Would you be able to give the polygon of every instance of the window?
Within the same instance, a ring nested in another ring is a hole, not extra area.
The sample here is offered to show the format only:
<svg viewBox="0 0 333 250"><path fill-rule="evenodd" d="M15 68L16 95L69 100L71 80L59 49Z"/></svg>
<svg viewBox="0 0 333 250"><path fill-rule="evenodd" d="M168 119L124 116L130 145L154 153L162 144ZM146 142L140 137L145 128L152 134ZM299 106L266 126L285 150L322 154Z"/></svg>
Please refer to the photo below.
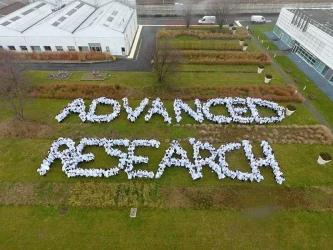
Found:
<svg viewBox="0 0 333 250"><path fill-rule="evenodd" d="M20 49L23 51L27 51L28 50L26 46L20 46Z"/></svg>
<svg viewBox="0 0 333 250"><path fill-rule="evenodd" d="M0 50L4 50L3 46L0 46Z"/></svg>
<svg viewBox="0 0 333 250"><path fill-rule="evenodd" d="M109 46L106 46L106 51L109 52L110 52Z"/></svg>
<svg viewBox="0 0 333 250"><path fill-rule="evenodd" d="M15 49L16 51L15 46L8 46L8 49L12 51L15 51Z"/></svg>
<svg viewBox="0 0 333 250"><path fill-rule="evenodd" d="M49 46L44 46L44 50L47 51L52 51L51 47Z"/></svg>
<svg viewBox="0 0 333 250"><path fill-rule="evenodd" d="M332 75L329 81L332 83L333 83L333 75Z"/></svg>
<svg viewBox="0 0 333 250"><path fill-rule="evenodd" d="M89 47L87 46L78 46L80 52L81 51L89 51Z"/></svg>
<svg viewBox="0 0 333 250"><path fill-rule="evenodd" d="M74 46L66 46L68 47L68 51L76 51Z"/></svg>
<svg viewBox="0 0 333 250"><path fill-rule="evenodd" d="M32 51L41 51L41 47L39 46L30 46Z"/></svg>
<svg viewBox="0 0 333 250"><path fill-rule="evenodd" d="M56 50L59 51L63 51L63 47L61 46L55 46Z"/></svg>

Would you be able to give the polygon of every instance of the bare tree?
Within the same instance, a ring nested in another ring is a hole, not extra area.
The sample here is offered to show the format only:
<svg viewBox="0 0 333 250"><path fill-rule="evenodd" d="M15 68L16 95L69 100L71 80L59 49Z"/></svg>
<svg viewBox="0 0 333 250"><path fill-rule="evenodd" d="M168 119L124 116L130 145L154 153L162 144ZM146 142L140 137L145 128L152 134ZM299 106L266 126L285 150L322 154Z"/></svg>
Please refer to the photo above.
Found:
<svg viewBox="0 0 333 250"><path fill-rule="evenodd" d="M184 0L183 7L183 13L185 25L186 28L189 28L190 27L190 23L193 12L193 1L191 0Z"/></svg>
<svg viewBox="0 0 333 250"><path fill-rule="evenodd" d="M159 43L155 43L153 54L151 62L153 67L153 71L156 75L159 83L163 82L165 80L171 76L176 73L181 63L181 57L179 52L178 49L174 48L167 42L157 42Z"/></svg>
<svg viewBox="0 0 333 250"><path fill-rule="evenodd" d="M218 25L220 29L221 27L222 29L223 25L227 24L227 21L236 7L235 1L231 0L214 0L210 6L208 7L208 11L214 16L216 17L216 22Z"/></svg>
<svg viewBox="0 0 333 250"><path fill-rule="evenodd" d="M19 58L18 54L11 52L4 51L0 53L0 101L1 109L5 111L10 112L15 120L24 120L24 109L28 98L28 94L32 87L32 86L27 77L23 67L23 61Z"/></svg>

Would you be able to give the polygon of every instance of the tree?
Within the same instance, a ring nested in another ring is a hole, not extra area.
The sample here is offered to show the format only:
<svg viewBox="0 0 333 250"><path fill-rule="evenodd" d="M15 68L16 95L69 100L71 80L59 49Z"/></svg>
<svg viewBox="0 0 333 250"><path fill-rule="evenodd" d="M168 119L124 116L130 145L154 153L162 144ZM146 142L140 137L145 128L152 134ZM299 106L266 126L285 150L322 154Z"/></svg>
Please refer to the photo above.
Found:
<svg viewBox="0 0 333 250"><path fill-rule="evenodd" d="M26 106L26 102L28 98L28 94L32 87L31 83L29 82L24 69L23 65L23 61L19 58L18 54L12 52L4 51L0 53L0 105L2 110L10 112L15 120L24 120L24 109Z"/></svg>
<svg viewBox="0 0 333 250"><path fill-rule="evenodd" d="M177 72L177 70L181 62L181 58L180 53L177 49L172 48L168 42L158 42L160 43L155 43L153 54L151 62L153 67L153 71L156 75L158 80L158 82L162 82L169 77Z"/></svg>
<svg viewBox="0 0 333 250"><path fill-rule="evenodd" d="M193 2L190 0L184 0L183 7L183 13L184 17L185 27L188 28L190 27L190 23L193 12Z"/></svg>
<svg viewBox="0 0 333 250"><path fill-rule="evenodd" d="M215 0L210 6L208 9L208 10L211 14L212 15L216 17L216 23L218 24L219 28L222 28L227 22L228 18L229 18L236 7L235 1L233 0Z"/></svg>

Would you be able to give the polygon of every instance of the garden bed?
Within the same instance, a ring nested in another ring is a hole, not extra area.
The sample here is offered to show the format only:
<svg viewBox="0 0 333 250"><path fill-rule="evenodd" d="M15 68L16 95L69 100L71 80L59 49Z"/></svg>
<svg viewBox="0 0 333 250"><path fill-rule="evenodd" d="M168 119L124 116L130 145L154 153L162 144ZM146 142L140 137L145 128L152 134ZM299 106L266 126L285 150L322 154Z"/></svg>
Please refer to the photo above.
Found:
<svg viewBox="0 0 333 250"><path fill-rule="evenodd" d="M102 81L106 79L107 75L107 73L101 73L97 72L93 73L89 72L90 73L85 73L81 79L83 81Z"/></svg>

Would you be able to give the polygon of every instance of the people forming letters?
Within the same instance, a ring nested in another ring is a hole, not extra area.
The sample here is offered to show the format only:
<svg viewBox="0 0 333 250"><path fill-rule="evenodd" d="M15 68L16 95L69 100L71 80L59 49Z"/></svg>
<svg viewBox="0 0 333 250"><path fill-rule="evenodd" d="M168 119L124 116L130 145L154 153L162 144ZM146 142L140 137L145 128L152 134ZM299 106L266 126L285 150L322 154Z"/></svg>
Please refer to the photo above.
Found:
<svg viewBox="0 0 333 250"><path fill-rule="evenodd" d="M248 124L255 123L259 124L278 123L284 119L284 108L278 104L273 102L264 100L257 98L242 98L236 97L234 98L229 97L225 98L220 98L210 99L203 103L199 100L195 99L194 104L196 108L196 111L192 109L189 105L185 103L180 99L175 99L173 106L176 122L179 123L182 119L182 110L197 122L202 123L205 119L218 124L228 124L232 122L235 123ZM55 118L59 122L61 122L72 113L77 114L82 122L90 122L94 123L109 122L113 121L120 115L121 109L121 104L116 100L104 97L100 97L92 101L92 102L87 113L84 101L80 98L73 101L66 106ZM160 98L156 98L151 105L144 117L145 121L149 122L153 115L161 115L166 123L170 125L172 123L172 119ZM138 107L133 110L130 106L127 98L123 98L123 107L127 114L127 119L132 122L135 122L137 118L141 115L149 103L149 99L146 98L142 100ZM108 105L113 106L113 112L105 115L96 115L95 113L98 105ZM211 112L211 107L216 106L225 106L230 116L216 115ZM257 107L268 108L277 114L277 116L261 117L258 111Z"/></svg>
<svg viewBox="0 0 333 250"><path fill-rule="evenodd" d="M122 169L127 175L128 179L141 178L161 178L166 168L175 167L181 167L186 168L193 180L203 178L202 167L207 166L216 174L218 179L230 178L244 181L259 182L264 179L260 172L260 167L271 167L276 181L279 185L285 180L271 148L267 141L261 141L264 158L256 158L253 153L251 143L246 140L225 144L216 149L212 144L191 138L189 142L193 149L193 160L189 159L188 154L176 140L172 141L160 163L156 172L138 169L134 169L136 164L145 163L147 164L149 160L147 156L135 155L135 149L139 147L148 147L159 148L160 142L156 140L142 139L135 140L98 138L82 138L77 147L72 139L60 137L53 142L47 156L43 161L38 171L40 175L44 175L49 171L52 164L56 159L61 159L62 169L68 177L111 177L118 174ZM240 123L245 124L255 123L259 124L278 123L284 119L284 108L276 103L256 98L227 97L223 98L208 99L205 103L198 99L194 100L194 109L180 99L175 99L173 105L176 123L182 121L182 113L185 113L197 122L202 123L205 119L218 124ZM130 122L134 123L144 111L149 104L149 98L144 98L136 108L131 107L127 98L122 99L122 105L116 100L104 97L100 97L93 100L87 113L84 100L80 98L69 103L55 118L60 123L72 113L77 114L81 121L94 123L111 122L119 116L123 107ZM103 147L107 155L119 158L116 166L97 169L79 168L80 163L93 161L95 157L93 153L82 153L87 146ZM226 153L243 148L250 165L250 172L244 172L237 170L231 170L226 160ZM172 119L160 98L155 98L144 116L145 121L149 122L153 115L161 115L168 125L172 124ZM97 105L109 105L113 107L113 113L101 115L96 115ZM275 112L276 116L263 117L259 115L258 107L267 108ZM227 110L229 116L213 114L211 110L216 106L224 106ZM211 155L204 158L200 155L202 150L208 151ZM118 148L126 148L125 152ZM65 150L59 150L64 146Z"/></svg>
<svg viewBox="0 0 333 250"><path fill-rule="evenodd" d="M270 167L275 177L275 181L280 185L285 180L271 148L267 141L262 141L261 145L265 158L256 158L253 153L251 143L245 139L240 143L230 143L223 145L216 149L209 142L202 142L192 138L189 141L193 148L193 162L188 158L187 153L176 140L172 141L170 146L166 151L164 156L158 166L156 173L144 170L134 170L134 165L141 163L148 163L148 156L143 156L135 155L135 149L138 147L148 147L159 148L160 142L156 140L139 139L137 140L97 138L82 138L77 147L72 139L60 137L53 142L47 156L43 161L38 171L40 175L44 175L49 171L52 164L56 159L60 159L62 164L62 169L68 177L73 177L77 176L86 177L111 177L118 174L120 170L125 171L129 179L138 178L161 178L165 169L172 167L182 167L187 169L190 175L193 180L203 178L202 167L206 166L216 173L218 179L229 178L252 182L255 181L259 182L264 179L259 170L260 167ZM88 153L84 154L83 151L86 146L91 146L104 147L105 151L107 155L119 158L117 166L100 169L88 169L78 167L80 163L93 161L95 157L93 153ZM251 171L245 172L230 169L225 157L226 153L244 148L245 155L249 162ZM200 150L207 150L211 153L209 157L203 158L200 154ZM117 148L119 146L127 148L126 153ZM65 150L59 150L62 145L66 146Z"/></svg>

